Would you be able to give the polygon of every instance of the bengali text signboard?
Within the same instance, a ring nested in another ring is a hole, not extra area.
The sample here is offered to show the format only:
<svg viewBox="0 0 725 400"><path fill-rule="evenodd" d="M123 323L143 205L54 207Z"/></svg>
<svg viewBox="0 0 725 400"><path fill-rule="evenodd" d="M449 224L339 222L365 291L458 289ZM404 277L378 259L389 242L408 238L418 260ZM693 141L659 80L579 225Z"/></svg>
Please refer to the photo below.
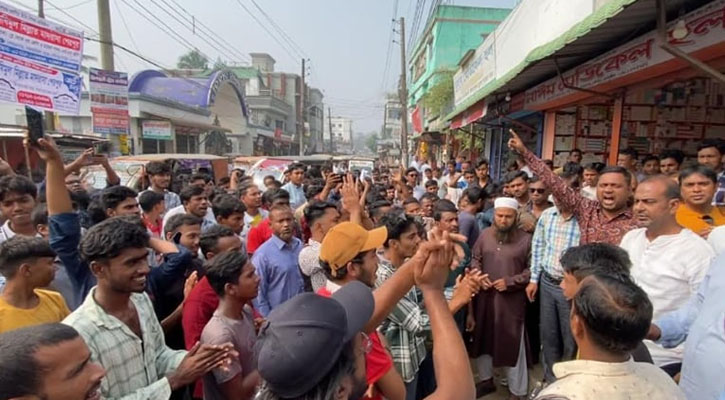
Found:
<svg viewBox="0 0 725 400"><path fill-rule="evenodd" d="M89 75L91 109L93 116L93 132L103 134L128 134L128 73L108 71L92 68Z"/></svg>
<svg viewBox="0 0 725 400"><path fill-rule="evenodd" d="M80 73L83 50L83 33L37 17L29 13L0 2L0 101L23 104L47 110L75 114L79 112L82 81Z"/></svg>
<svg viewBox="0 0 725 400"><path fill-rule="evenodd" d="M172 125L170 121L154 120L143 120L142 123L142 137L145 139L168 140L172 140Z"/></svg>
<svg viewBox="0 0 725 400"><path fill-rule="evenodd" d="M561 75L568 85L590 89L673 59L673 56L659 46L660 41L655 30L608 52ZM687 53L693 52L725 41L725 0L716 0L688 14L684 18L688 33L684 38L677 40L672 38L671 33L676 21L672 21L668 26L668 37L672 45ZM567 88L557 76L530 89L525 92L525 109L538 109L545 108L547 103L575 93L575 90Z"/></svg>

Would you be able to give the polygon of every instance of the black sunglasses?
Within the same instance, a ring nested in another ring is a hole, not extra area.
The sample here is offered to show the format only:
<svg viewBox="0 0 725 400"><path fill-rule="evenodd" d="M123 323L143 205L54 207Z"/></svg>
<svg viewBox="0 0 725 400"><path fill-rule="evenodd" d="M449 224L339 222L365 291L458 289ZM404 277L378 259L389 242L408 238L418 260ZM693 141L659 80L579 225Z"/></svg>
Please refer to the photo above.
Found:
<svg viewBox="0 0 725 400"><path fill-rule="evenodd" d="M529 192L532 193L544 194L546 190L547 189L541 188L529 188Z"/></svg>

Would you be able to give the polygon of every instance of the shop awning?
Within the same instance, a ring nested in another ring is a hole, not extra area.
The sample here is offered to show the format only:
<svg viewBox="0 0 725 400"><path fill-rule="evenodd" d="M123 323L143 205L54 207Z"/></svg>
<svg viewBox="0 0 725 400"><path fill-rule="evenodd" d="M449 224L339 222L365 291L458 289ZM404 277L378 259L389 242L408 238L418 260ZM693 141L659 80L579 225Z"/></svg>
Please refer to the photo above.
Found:
<svg viewBox="0 0 725 400"><path fill-rule="evenodd" d="M487 114L488 108L487 102L483 101L482 104L476 105L468 110L455 117L453 121L451 122L450 129L457 129L465 126L483 117Z"/></svg>
<svg viewBox="0 0 725 400"><path fill-rule="evenodd" d="M445 117L449 121L459 116L480 101L493 94L517 93L557 75L556 60L562 72L572 68L655 28L656 24L656 0L610 0L593 13L553 41L532 50L521 63L497 79L492 81L477 91ZM675 18L683 11L691 11L709 2L711 0L668 0L666 4L669 18Z"/></svg>

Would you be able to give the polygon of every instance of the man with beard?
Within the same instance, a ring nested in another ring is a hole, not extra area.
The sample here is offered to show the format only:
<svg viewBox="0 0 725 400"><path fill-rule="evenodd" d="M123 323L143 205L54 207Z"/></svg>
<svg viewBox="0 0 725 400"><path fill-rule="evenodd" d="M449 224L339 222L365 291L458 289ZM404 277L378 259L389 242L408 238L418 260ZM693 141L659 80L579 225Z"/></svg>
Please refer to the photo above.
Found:
<svg viewBox="0 0 725 400"><path fill-rule="evenodd" d="M269 219L273 235L255 251L252 261L260 278L259 294L255 300L255 305L263 316L267 316L270 311L286 301L302 292L304 288L304 282L300 271L298 258L303 246L301 241L294 234L294 221L292 210L287 206L280 205L274 207L270 210Z"/></svg>
<svg viewBox="0 0 725 400"><path fill-rule="evenodd" d="M170 210L182 204L179 196L175 193L168 190L171 182L171 169L170 165L162 161L152 161L145 165L145 171L149 179L150 185L147 191L152 191L164 195L165 210ZM143 194L144 192L139 193Z"/></svg>
<svg viewBox="0 0 725 400"><path fill-rule="evenodd" d="M349 222L343 222L332 228L325 236L320 247L320 257L318 261L327 279L325 285L317 290L318 294L329 298L340 289L352 282L360 282L371 288L375 285L378 262L376 251L384 242L387 237L387 231L384 226L368 231L356 224ZM392 359L383 345L378 332L374 330L368 334L371 342L370 352L366 354L366 383L371 389L369 399L378 399L403 400L405 396L405 387L399 373L393 367ZM339 244L346 243L345 247Z"/></svg>
<svg viewBox="0 0 725 400"><path fill-rule="evenodd" d="M518 203L515 198L497 198L494 204L494 224L482 233L473 249L472 268L479 269L483 274L487 274L492 283L490 287L485 287L473 301L475 324L470 350L471 357L475 358L481 380L477 385L477 398L495 390L493 379L493 367L505 367L511 399L523 399L528 392L527 353L525 326L526 295L525 290L530 278L528 262L531 246L531 235L517 228Z"/></svg>
<svg viewBox="0 0 725 400"><path fill-rule="evenodd" d="M99 363L106 369L107 375L101 384L101 398L138 398L168 399L172 391L191 383L212 369L228 361L230 346L197 346L189 352L171 350L166 346L162 328L154 314L152 303L144 292L149 271L147 260L149 237L144 227L122 218L111 218L89 229L80 244L80 253L99 283L90 292L81 306L64 320L65 324L75 327L90 349L90 359Z"/></svg>
<svg viewBox="0 0 725 400"><path fill-rule="evenodd" d="M48 400L91 399L100 399L99 388L106 371L95 360L91 360L88 347L74 328L58 323L52 323L28 327L0 334L0 365L4 366L0 379L0 395L4 399L25 399L36 398Z"/></svg>
<svg viewBox="0 0 725 400"><path fill-rule="evenodd" d="M233 358L230 364L213 370L204 376L204 400L247 400L253 397L260 379L257 370L257 360L253 350L256 340L255 318L249 303L257 296L259 280L254 267L249 261L247 254L243 252L233 251L219 254L206 264L206 276L210 284L220 299L219 305L201 334L201 343L215 345L233 344L238 356Z"/></svg>
<svg viewBox="0 0 725 400"><path fill-rule="evenodd" d="M571 333L569 321L570 306L559 285L564 277L560 259L565 250L578 245L580 241L580 231L576 218L573 213L554 198L555 206L544 211L540 217L533 235L531 255L531 277L525 293L532 304L540 287L540 326L543 352L544 382L550 384L556 380L553 370L553 365L562 360L573 359L576 349L576 344ZM561 176L574 188L579 177L570 171Z"/></svg>
<svg viewBox="0 0 725 400"><path fill-rule="evenodd" d="M688 229L684 229L677 223L675 215L680 204L679 186L669 178L662 175L644 179L636 189L633 210L641 228L630 231L623 238L620 246L627 251L632 262L631 275L633 279L646 293L652 303L655 319L682 306L695 294L715 255L712 249L706 241ZM665 349L661 346L649 341L646 344L655 363L673 377L679 372L684 350L683 345L673 349Z"/></svg>
<svg viewBox="0 0 725 400"><path fill-rule="evenodd" d="M527 148L517 134L511 129L512 136L508 144L511 149L522 155L531 169L551 190L554 196L567 208L573 210L579 224L582 237L581 244L600 242L618 244L625 233L637 227L634 217L628 205L631 193L632 176L627 170L621 167L608 167L602 170L598 181L597 192L598 201L589 200L583 197L579 190L572 189L565 180L557 176L537 157Z"/></svg>

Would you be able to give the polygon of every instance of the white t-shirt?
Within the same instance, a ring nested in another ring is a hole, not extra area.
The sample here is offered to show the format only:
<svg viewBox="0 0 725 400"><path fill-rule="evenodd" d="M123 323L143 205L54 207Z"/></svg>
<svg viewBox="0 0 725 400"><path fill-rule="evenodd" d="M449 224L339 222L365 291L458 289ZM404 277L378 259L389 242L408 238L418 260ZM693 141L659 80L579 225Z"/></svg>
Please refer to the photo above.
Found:
<svg viewBox="0 0 725 400"><path fill-rule="evenodd" d="M707 241L713 248L716 254L719 255L725 251L725 225L716 227L709 233Z"/></svg>
<svg viewBox="0 0 725 400"><path fill-rule="evenodd" d="M646 227L630 231L623 237L620 246L627 251L632 262L631 277L647 294L653 306L653 320L684 305L696 293L700 283L705 276L715 254L710 245L698 235L687 229L682 229L679 234L659 236L651 242L646 236ZM656 365L661 366L682 361L684 344L671 349L666 349L648 339L645 343Z"/></svg>

